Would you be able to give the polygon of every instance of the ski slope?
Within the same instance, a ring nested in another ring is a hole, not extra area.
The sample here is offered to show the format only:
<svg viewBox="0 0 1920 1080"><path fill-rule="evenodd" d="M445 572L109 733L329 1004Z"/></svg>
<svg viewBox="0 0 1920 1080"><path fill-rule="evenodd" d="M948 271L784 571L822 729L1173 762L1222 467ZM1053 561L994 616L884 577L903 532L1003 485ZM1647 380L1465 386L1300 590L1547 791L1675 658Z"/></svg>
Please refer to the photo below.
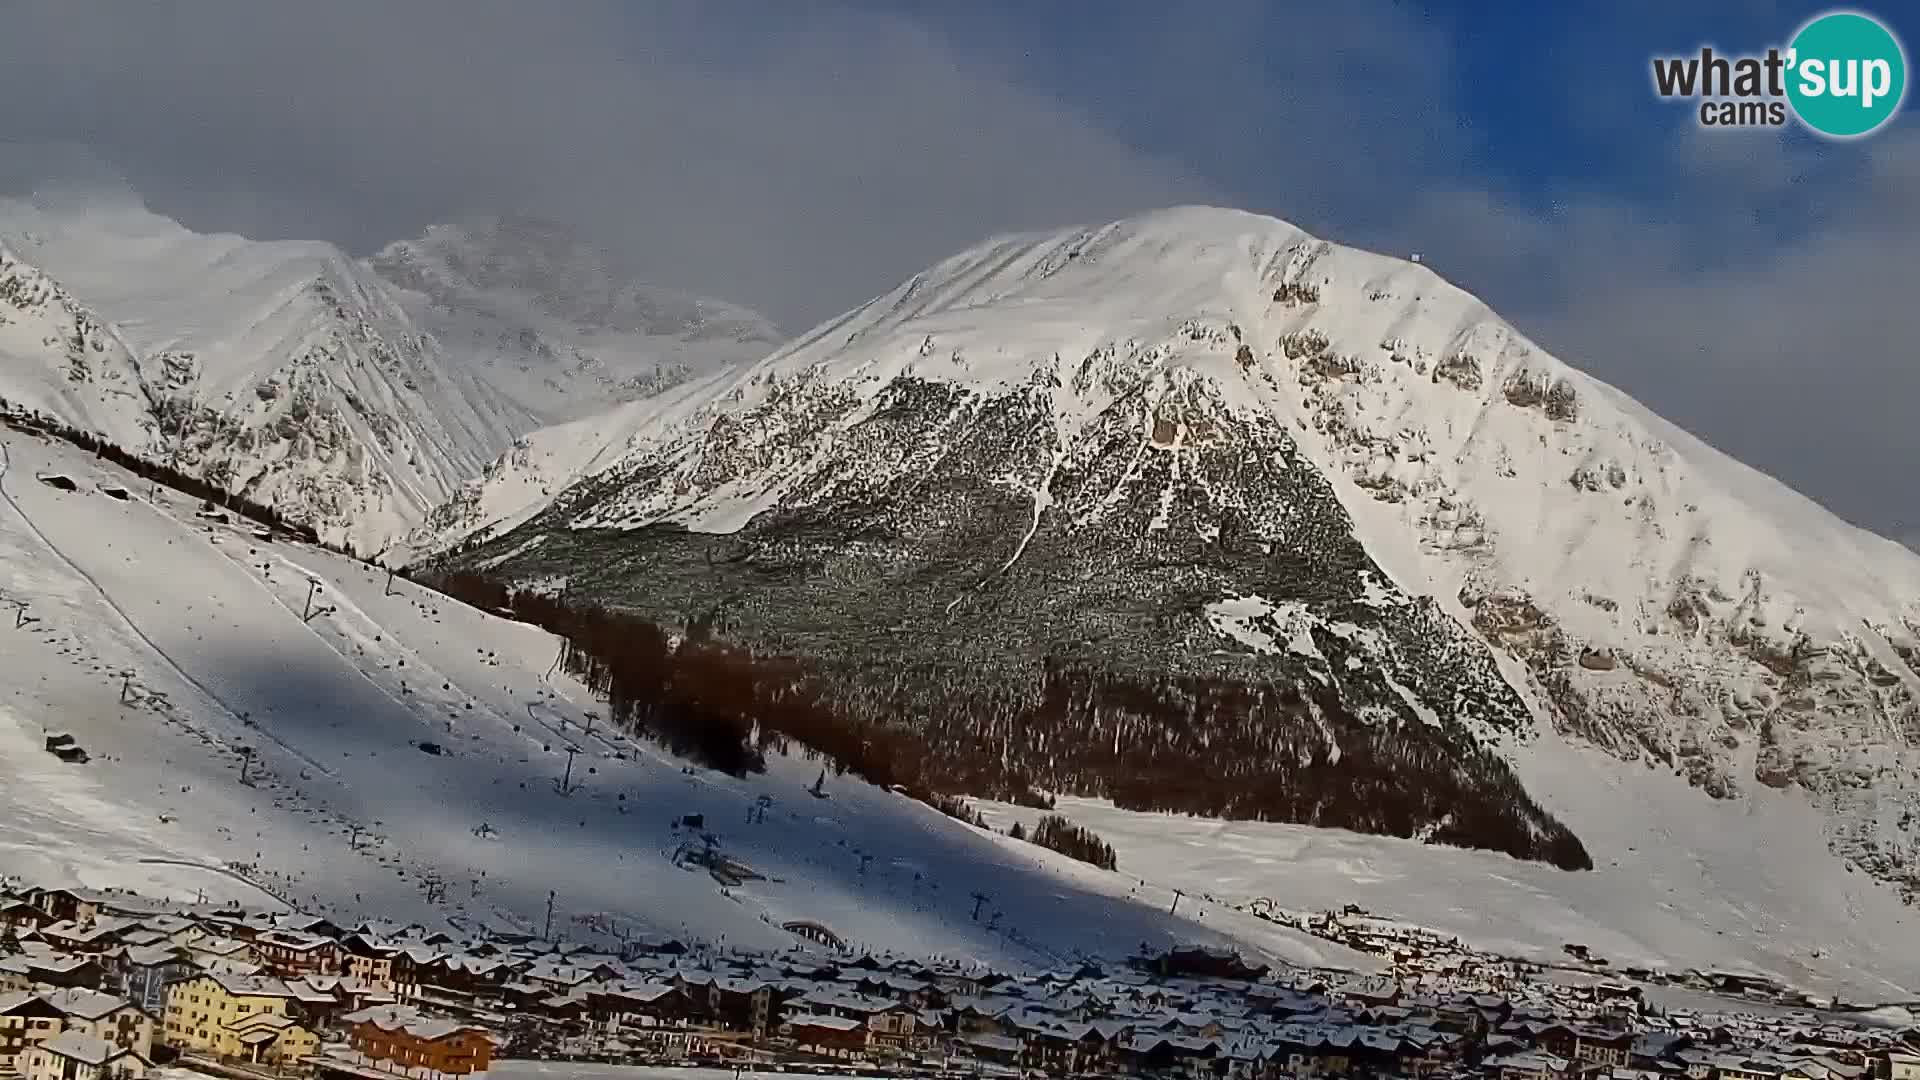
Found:
<svg viewBox="0 0 1920 1080"><path fill-rule="evenodd" d="M338 916L513 924L538 931L551 889L559 928L598 916L601 924L768 948L800 944L781 924L812 919L862 947L1035 966L1064 962L1080 951L1123 955L1145 942L1242 940L1271 959L1366 968L1368 959L1247 917L1190 921L1131 898L1135 883L954 821L908 798L829 774L823 799L807 795L819 765L777 758L765 775L737 779L700 770L587 724L596 706L576 684L547 676L557 656L552 636L448 601L362 564L200 517L196 505L69 447L0 427L0 595L0 875L273 905L270 895ZM673 865L679 845L704 845L673 821L699 813L721 852L765 876L726 890L708 873ZM66 765L40 749L43 733L69 733L94 756L87 765ZM762 795L772 800L761 824L746 824ZM427 903L427 881L445 882L444 901ZM54 474L74 481L71 493L36 480ZM571 748L573 791L561 792Z"/></svg>

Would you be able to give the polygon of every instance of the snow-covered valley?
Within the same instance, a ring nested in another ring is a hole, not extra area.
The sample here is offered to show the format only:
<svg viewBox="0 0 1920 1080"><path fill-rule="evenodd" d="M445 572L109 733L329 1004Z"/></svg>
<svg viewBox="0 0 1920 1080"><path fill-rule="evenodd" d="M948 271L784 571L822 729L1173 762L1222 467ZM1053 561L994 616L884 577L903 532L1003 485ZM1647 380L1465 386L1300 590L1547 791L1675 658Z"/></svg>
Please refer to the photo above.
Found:
<svg viewBox="0 0 1920 1080"><path fill-rule="evenodd" d="M1744 804L1703 803L1683 783L1558 741L1536 753L1522 774L1594 849L1596 869L1572 873L1499 855L1276 822L1232 821L1125 811L1097 799L1060 798L1058 812L1092 829L1116 848L1121 873L1145 877L1144 895L1170 898L1173 888L1210 895L1202 921L1210 923L1228 908L1265 898L1280 909L1313 914L1356 905L1375 916L1458 938L1477 949L1549 964L1568 964L1565 945L1583 945L1616 969L1732 971L1762 975L1811 991L1861 1001L1907 1001L1920 983L1920 956L1891 944L1920 933L1920 914L1864 874L1846 871L1825 849L1819 818L1796 793L1768 793ZM998 829L1022 821L1030 829L1040 812L1010 803L979 803L984 818Z"/></svg>

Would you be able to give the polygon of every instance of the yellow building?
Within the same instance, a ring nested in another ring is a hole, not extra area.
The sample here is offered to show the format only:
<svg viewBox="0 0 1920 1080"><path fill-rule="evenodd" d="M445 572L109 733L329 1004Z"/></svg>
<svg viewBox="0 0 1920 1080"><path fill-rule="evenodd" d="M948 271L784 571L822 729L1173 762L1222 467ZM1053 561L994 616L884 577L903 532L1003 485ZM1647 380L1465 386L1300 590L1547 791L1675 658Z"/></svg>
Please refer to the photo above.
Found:
<svg viewBox="0 0 1920 1080"><path fill-rule="evenodd" d="M255 1018L264 1015L293 1018L291 1004L296 1000L293 991L278 977L256 975L246 976L206 973L176 984L169 990L161 1041L176 1050L224 1059L256 1060L260 1036L250 1041L245 1036L259 1030Z"/></svg>
<svg viewBox="0 0 1920 1080"><path fill-rule="evenodd" d="M254 1013L243 1017L228 1026L231 1038L243 1048L243 1055L248 1062L290 1066L318 1052L320 1039L315 1032L288 1016L274 1013Z"/></svg>

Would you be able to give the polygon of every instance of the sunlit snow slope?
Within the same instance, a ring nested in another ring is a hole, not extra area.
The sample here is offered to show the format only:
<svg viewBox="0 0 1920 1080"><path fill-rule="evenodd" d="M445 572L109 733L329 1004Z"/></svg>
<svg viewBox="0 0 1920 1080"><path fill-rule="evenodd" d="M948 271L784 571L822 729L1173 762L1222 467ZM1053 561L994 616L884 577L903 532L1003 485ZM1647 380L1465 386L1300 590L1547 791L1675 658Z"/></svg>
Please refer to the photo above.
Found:
<svg viewBox="0 0 1920 1080"><path fill-rule="evenodd" d="M532 415L449 358L409 317L378 277L328 244L198 234L147 210L132 193L112 190L0 200L0 242L25 266L10 275L46 277L98 322L109 340L79 348L95 370L77 373L58 341L10 349L0 370L0 396L32 405L76 426L108 435L132 451L150 453L319 528L323 535L371 550L442 501L535 422Z"/></svg>
<svg viewBox="0 0 1920 1080"><path fill-rule="evenodd" d="M799 942L781 923L814 919L862 946L1035 964L1054 963L1080 950L1127 954L1144 941L1213 940L1233 929L1280 958L1365 965L1365 959L1254 922L1203 926L1128 899L1133 882L958 823L908 798L828 774L823 799L808 795L819 765L776 758L768 774L736 779L699 770L586 724L595 707L577 687L549 673L558 643L546 634L444 600L358 563L199 517L195 506L74 450L0 427L0 597L0 874L274 903L231 871L295 902L343 915L487 920L537 928L551 889L563 921L598 915L629 927L780 948ZM672 861L680 844L704 845L675 819L700 813L722 852L767 877L731 888ZM41 750L42 733L69 733L94 756L88 765L67 765ZM428 911L424 881L446 881L447 901ZM748 810L769 797L764 823L747 824ZM973 921L976 890L989 898L980 922ZM42 481L56 475L75 482L70 493ZM571 747L573 791L561 793Z"/></svg>
<svg viewBox="0 0 1920 1080"><path fill-rule="evenodd" d="M1219 908L1264 899L1295 913L1339 911L1352 903L1379 917L1434 930L1482 949L1550 964L1568 963L1563 945L1582 944L1614 968L1729 970L1763 974L1805 990L1870 1002L1911 1000L1920 982L1920 959L1910 949L1886 946L1920 934L1920 915L1865 874L1841 872L1825 849L1821 818L1795 793L1762 792L1741 801L1706 802L1672 779L1550 737L1530 755L1521 772L1555 811L1579 825L1598 862L1593 872L1573 874L1488 853L1434 847L1404 840L1270 822L1225 821L1124 811L1096 800L1062 798L1058 810L1111 842L1123 867L1138 868L1145 895L1205 892L1215 902L1203 910L1210 921ZM1039 812L1010 804L983 803L983 817L1000 830L1019 820L1031 828Z"/></svg>

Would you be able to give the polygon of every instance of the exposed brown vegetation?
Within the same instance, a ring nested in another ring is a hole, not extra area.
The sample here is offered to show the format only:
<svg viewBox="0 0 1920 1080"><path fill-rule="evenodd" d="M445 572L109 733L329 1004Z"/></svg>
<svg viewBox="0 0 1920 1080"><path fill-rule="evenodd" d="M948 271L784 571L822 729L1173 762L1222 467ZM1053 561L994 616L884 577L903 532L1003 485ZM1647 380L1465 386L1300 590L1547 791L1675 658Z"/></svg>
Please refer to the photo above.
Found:
<svg viewBox="0 0 1920 1080"><path fill-rule="evenodd" d="M1435 364L1432 377L1435 382L1444 380L1464 390L1478 390L1482 384L1481 367L1477 357L1464 353L1455 353L1444 358Z"/></svg>

